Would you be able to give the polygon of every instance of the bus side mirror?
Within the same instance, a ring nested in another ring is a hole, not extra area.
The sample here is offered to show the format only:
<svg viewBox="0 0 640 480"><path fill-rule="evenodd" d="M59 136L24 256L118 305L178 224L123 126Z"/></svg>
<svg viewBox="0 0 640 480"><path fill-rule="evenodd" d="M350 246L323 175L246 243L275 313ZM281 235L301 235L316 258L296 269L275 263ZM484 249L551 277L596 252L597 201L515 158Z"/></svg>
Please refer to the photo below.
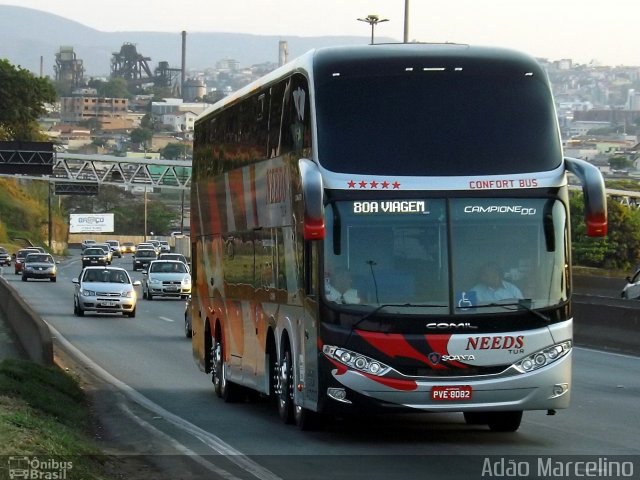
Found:
<svg viewBox="0 0 640 480"><path fill-rule="evenodd" d="M325 231L322 176L317 165L309 159L300 159L299 162L304 206L303 235L305 240L321 240L325 238Z"/></svg>
<svg viewBox="0 0 640 480"><path fill-rule="evenodd" d="M599 170L594 166L583 160L569 157L565 157L566 166L569 171L578 177L582 185L584 200L586 230L586 234L591 237L605 237L607 234L607 215L606 196L604 180Z"/></svg>

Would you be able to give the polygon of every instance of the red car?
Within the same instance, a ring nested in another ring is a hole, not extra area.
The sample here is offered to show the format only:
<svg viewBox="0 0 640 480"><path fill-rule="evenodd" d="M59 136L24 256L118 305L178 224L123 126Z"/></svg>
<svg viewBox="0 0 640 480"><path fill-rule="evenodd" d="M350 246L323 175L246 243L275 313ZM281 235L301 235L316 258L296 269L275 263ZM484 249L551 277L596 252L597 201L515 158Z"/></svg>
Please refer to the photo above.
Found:
<svg viewBox="0 0 640 480"><path fill-rule="evenodd" d="M17 251L15 255L15 268L14 270L16 275L22 272L24 260L27 254L34 253L40 253L39 249L31 248L25 248Z"/></svg>

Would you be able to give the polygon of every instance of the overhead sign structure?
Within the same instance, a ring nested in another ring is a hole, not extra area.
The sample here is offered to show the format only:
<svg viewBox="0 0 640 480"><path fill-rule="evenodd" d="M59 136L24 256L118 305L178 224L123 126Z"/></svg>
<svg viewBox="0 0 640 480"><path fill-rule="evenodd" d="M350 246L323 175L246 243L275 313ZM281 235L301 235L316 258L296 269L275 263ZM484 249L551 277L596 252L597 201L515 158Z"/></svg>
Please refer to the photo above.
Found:
<svg viewBox="0 0 640 480"><path fill-rule="evenodd" d="M84 183L62 182L55 182L54 187L54 195L98 195L99 191L99 183Z"/></svg>
<svg viewBox="0 0 640 480"><path fill-rule="evenodd" d="M114 232L114 214L110 213L106 214L70 214L70 233L109 233Z"/></svg>
<svg viewBox="0 0 640 480"><path fill-rule="evenodd" d="M54 155L53 143L48 142L0 141L0 174L51 175L53 171Z"/></svg>

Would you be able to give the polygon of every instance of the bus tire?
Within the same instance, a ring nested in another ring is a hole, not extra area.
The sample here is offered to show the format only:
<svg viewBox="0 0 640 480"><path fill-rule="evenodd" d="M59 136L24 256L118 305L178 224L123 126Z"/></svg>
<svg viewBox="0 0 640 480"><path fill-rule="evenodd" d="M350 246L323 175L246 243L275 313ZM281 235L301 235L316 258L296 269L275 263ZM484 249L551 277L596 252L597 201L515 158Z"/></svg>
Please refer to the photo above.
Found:
<svg viewBox="0 0 640 480"><path fill-rule="evenodd" d="M519 429L523 413L522 411L506 411L502 412L488 412L488 425L491 431L498 432L514 432Z"/></svg>
<svg viewBox="0 0 640 480"><path fill-rule="evenodd" d="M487 425L489 420L489 416L487 412L463 412L464 417L466 424L471 425Z"/></svg>
<svg viewBox="0 0 640 480"><path fill-rule="evenodd" d="M228 403L234 402L238 398L240 387L227 379L226 371L227 367L224 360L223 345L219 339L214 339L212 349L212 381L214 385L214 390L217 396L218 396Z"/></svg>
<svg viewBox="0 0 640 480"><path fill-rule="evenodd" d="M284 423L289 424L293 422L293 367L290 350L288 344L282 351L280 358L279 366L277 370L277 379L276 388L278 412L280 417Z"/></svg>
<svg viewBox="0 0 640 480"><path fill-rule="evenodd" d="M323 416L322 414L310 410L298 405L295 405L294 410L294 417L295 423L300 430L305 431L311 431L318 430L322 424Z"/></svg>

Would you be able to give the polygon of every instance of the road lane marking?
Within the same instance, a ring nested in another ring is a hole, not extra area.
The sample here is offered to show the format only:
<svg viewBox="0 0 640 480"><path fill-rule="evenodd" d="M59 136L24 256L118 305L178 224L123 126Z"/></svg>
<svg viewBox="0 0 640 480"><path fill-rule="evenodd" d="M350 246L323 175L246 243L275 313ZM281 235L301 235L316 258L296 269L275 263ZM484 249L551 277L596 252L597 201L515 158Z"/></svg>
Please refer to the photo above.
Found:
<svg viewBox="0 0 640 480"><path fill-rule="evenodd" d="M227 480L242 480L223 469L208 461L169 435L157 428L147 422L131 411L123 401L117 404L121 411L133 421L152 434L162 439L174 448L208 470Z"/></svg>
<svg viewBox="0 0 640 480"><path fill-rule="evenodd" d="M225 456L227 460L233 463L246 472L261 480L283 480L283 479L234 448L215 435L191 423L179 416L174 414L155 403L130 386L109 373L68 341L62 334L49 323L45 321L54 337L61 343L66 350L76 357L76 359L90 366L93 372L99 377L119 390L131 400L153 413L162 417L168 422L190 434L220 454Z"/></svg>
<svg viewBox="0 0 640 480"><path fill-rule="evenodd" d="M171 319L166 317L160 316L159 318L164 321L173 323L175 321Z"/></svg>

